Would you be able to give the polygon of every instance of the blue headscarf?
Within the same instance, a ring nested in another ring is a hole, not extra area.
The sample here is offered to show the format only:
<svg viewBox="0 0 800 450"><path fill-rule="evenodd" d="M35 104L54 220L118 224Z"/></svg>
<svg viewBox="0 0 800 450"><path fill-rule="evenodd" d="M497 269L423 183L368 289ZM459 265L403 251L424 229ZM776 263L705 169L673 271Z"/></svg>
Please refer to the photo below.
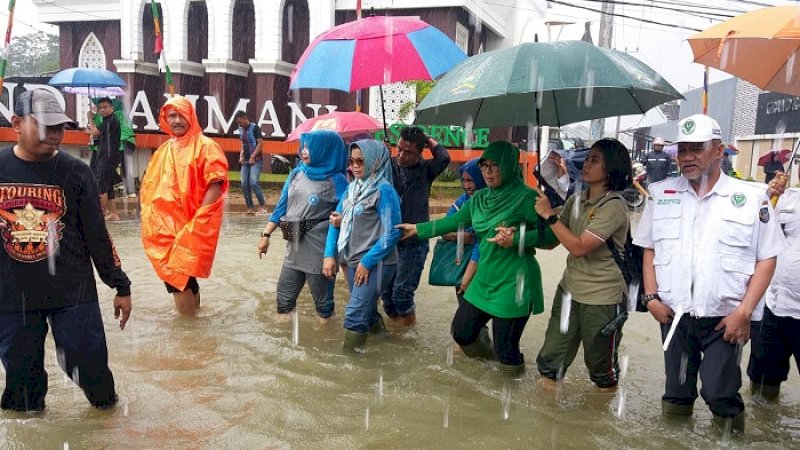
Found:
<svg viewBox="0 0 800 450"><path fill-rule="evenodd" d="M307 147L310 161L309 164L302 163L297 167L303 171L310 180L319 181L326 180L335 174L344 174L347 168L348 152L343 140L336 132L328 130L317 130L301 134L299 152L302 152L303 147Z"/></svg>
<svg viewBox="0 0 800 450"><path fill-rule="evenodd" d="M392 175L390 155L386 147L382 142L370 139L356 141L350 145L351 153L354 148L360 148L364 158L364 171L363 178L356 179L350 184L347 194L349 201L342 213L342 220L339 238L336 245L340 253L347 244L352 230L352 224L355 206L378 190L382 181L392 185Z"/></svg>
<svg viewBox="0 0 800 450"><path fill-rule="evenodd" d="M463 175L465 171L470 174L475 185L475 190L483 189L486 185L484 178L478 164L479 158L475 158L470 160L465 163L459 168L459 172Z"/></svg>

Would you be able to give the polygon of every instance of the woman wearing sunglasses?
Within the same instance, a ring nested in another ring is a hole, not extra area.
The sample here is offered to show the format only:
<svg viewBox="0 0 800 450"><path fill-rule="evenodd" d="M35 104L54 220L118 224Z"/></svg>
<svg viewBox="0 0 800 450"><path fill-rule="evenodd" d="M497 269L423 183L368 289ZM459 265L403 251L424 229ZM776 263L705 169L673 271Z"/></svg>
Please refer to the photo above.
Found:
<svg viewBox="0 0 800 450"><path fill-rule="evenodd" d="M392 184L390 156L385 144L374 140L361 140L351 144L350 166L355 177L334 212L341 216L339 227L329 227L322 272L331 280L335 278L337 267L337 259L346 266L348 284L350 289L350 299L346 307L344 323L345 333L344 350L355 350L365 345L368 331L376 331L383 328L383 320L377 309L377 301L383 287L394 275L398 261L396 246L401 234L395 226L400 223L400 200Z"/></svg>

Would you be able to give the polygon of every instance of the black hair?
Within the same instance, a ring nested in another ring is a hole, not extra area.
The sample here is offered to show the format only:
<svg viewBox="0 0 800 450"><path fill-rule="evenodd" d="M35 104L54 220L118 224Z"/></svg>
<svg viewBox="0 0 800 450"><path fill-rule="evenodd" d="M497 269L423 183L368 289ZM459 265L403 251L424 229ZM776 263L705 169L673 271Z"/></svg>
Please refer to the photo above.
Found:
<svg viewBox="0 0 800 450"><path fill-rule="evenodd" d="M414 144L419 152L421 153L427 143L427 137L421 127L415 126L410 126L402 129L400 133L400 137L404 140Z"/></svg>
<svg viewBox="0 0 800 450"><path fill-rule="evenodd" d="M240 110L236 112L234 116L234 120L237 120L244 117L245 118L247 118L247 116L246 112Z"/></svg>
<svg viewBox="0 0 800 450"><path fill-rule="evenodd" d="M605 170L607 174L606 186L611 190L616 191L622 191L629 187L632 183L632 165L629 152L625 146L617 140L612 138L604 138L595 142L591 148L595 148L601 152L603 156Z"/></svg>
<svg viewBox="0 0 800 450"><path fill-rule="evenodd" d="M98 105L101 103L107 103L113 107L113 103L111 99L108 97L103 97L99 99L96 104Z"/></svg>

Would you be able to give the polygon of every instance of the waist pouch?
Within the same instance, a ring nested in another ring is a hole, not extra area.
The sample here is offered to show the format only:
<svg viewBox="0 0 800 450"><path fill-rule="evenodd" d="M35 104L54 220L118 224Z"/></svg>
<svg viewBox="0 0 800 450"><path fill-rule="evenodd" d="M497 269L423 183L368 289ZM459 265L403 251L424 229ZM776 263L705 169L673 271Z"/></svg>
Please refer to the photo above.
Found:
<svg viewBox="0 0 800 450"><path fill-rule="evenodd" d="M282 233L283 240L298 240L302 239L305 233L313 228L318 224L327 220L328 219L318 219L314 220L281 220L279 227Z"/></svg>

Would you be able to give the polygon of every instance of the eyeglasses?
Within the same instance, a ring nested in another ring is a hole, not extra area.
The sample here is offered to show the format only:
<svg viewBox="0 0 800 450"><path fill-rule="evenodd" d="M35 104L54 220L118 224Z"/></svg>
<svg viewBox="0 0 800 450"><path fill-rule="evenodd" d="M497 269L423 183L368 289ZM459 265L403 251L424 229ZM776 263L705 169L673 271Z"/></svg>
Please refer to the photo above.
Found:
<svg viewBox="0 0 800 450"><path fill-rule="evenodd" d="M482 172L490 173L494 173L499 171L499 166L495 164L487 163L482 163L478 166Z"/></svg>
<svg viewBox="0 0 800 450"><path fill-rule="evenodd" d="M359 166L363 167L364 163L364 159L362 158L349 158L349 164L352 166Z"/></svg>

